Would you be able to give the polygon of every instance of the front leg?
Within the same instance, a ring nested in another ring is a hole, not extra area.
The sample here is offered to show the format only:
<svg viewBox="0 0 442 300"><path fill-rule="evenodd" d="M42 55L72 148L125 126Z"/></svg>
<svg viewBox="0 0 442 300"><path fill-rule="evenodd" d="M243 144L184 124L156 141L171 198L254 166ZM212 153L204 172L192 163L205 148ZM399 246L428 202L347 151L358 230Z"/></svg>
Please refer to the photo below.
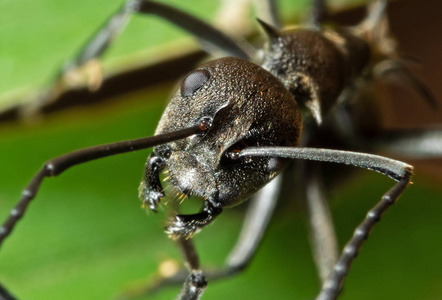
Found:
<svg viewBox="0 0 442 300"><path fill-rule="evenodd" d="M139 196L143 204L143 207L147 206L151 211L157 212L157 207L161 200L164 195L163 189L160 180L159 176L159 172L165 167L165 160L162 156L158 156L153 153L147 158L146 167L144 177L140 185L139 190Z"/></svg>
<svg viewBox="0 0 442 300"><path fill-rule="evenodd" d="M185 261L185 263L190 272L184 283L183 287L180 293L177 298L177 300L196 300L200 299L205 290L207 285L207 281L200 268L200 264L198 255L191 239L189 238L179 238L178 243Z"/></svg>

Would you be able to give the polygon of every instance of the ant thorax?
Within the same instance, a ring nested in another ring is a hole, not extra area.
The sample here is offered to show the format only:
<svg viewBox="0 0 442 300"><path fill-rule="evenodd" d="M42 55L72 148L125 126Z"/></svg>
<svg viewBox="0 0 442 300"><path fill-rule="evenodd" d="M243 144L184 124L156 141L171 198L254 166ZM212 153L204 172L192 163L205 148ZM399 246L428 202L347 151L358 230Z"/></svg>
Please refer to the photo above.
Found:
<svg viewBox="0 0 442 300"><path fill-rule="evenodd" d="M319 125L327 113L337 102L344 90L353 84L363 73L370 61L370 49L368 43L354 34L349 30L321 30L301 27L279 32L272 28L267 24L261 22L270 40L263 58L262 67L270 72L282 82L295 98L298 104L312 115Z"/></svg>

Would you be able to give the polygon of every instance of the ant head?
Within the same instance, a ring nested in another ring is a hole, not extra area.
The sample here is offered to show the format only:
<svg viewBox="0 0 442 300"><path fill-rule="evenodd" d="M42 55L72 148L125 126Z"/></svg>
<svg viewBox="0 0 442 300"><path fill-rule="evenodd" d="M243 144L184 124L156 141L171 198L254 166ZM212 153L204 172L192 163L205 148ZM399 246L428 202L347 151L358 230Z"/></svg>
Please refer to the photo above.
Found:
<svg viewBox="0 0 442 300"><path fill-rule="evenodd" d="M187 75L166 109L159 123L156 134L168 132L200 124L205 127L204 133L154 148L155 155L162 156L169 171L170 183L184 193L210 199L223 206L234 205L244 200L275 176L287 165L287 160L272 158L260 158L236 159L235 153L248 146L294 146L298 144L301 130L301 117L296 103L293 97L275 77L260 67L250 62L234 58L224 58L209 62Z"/></svg>

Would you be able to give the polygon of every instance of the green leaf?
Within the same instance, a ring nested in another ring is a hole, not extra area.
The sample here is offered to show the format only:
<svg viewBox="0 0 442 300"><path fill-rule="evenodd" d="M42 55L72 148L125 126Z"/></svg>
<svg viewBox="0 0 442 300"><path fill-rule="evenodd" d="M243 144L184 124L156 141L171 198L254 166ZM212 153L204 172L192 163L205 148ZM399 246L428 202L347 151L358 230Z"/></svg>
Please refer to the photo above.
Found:
<svg viewBox="0 0 442 300"><path fill-rule="evenodd" d="M162 230L168 216L163 212L148 215L141 209L137 194L137 189L149 150L108 158L74 167L59 177L46 179L24 218L4 244L0 253L0 281L20 299L109 299L127 288L148 282L162 261L171 258L181 263L180 254ZM432 188L417 175L415 181L375 228L352 268L341 299L435 299L442 293L440 270L442 259L437 251L442 245L438 238L441 225L440 217L442 190ZM20 196L20 192L44 161L52 157L86 146L151 135L157 123L171 86L161 90L156 89L134 95L114 108L92 107L88 111L76 110L61 112L35 127L17 125L3 126L0 141L0 219L3 220ZM296 204L299 199L284 199L273 220L266 238L251 265L243 274L229 280L210 282L204 299L312 299L319 288L309 244L306 217ZM367 211L393 183L389 178L367 171L361 171L332 195L331 204L341 246L350 236ZM213 225L202 231L195 239L203 266L220 266L234 243L240 228L245 208L245 204L226 210ZM179 286L157 294L154 299L172 299L179 292Z"/></svg>

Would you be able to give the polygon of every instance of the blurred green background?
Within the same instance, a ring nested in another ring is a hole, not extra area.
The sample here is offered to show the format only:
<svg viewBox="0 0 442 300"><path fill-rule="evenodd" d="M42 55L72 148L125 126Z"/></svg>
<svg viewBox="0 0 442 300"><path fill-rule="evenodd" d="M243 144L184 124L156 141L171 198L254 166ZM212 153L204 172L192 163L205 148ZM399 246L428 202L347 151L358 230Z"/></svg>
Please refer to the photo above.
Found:
<svg viewBox="0 0 442 300"><path fill-rule="evenodd" d="M108 158L73 168L58 178L46 179L28 213L2 247L0 257L0 281L20 299L110 299L128 287L142 285L155 273L161 261L172 258L181 261L179 253L163 232L166 214L147 215L141 208L136 192L149 150ZM440 299L442 294L441 249L442 209L440 180L429 177L418 169L413 184L377 226L355 262L346 283L341 299ZM39 123L31 126L16 122L0 124L0 219L5 218L29 180L46 159L83 147L151 135L174 85L165 84L108 100L112 105L94 105L86 108L75 108L47 116ZM0 71L0 94L18 90L33 90L45 82L50 75L88 36L123 1L84 1L28 0L12 1L0 0ZM252 264L242 275L224 281L210 283L203 299L312 299L319 288L308 240L307 219L296 200L282 204L284 208L277 211L264 242ZM329 195L341 246L348 238L366 212L393 183L382 175L362 170ZM146 51L162 51L165 42L187 39L183 34L160 22L136 17L130 24L127 31L106 56L106 63L117 67ZM224 212L211 227L202 231L195 239L202 264L208 266L221 265L236 239L241 224L245 204ZM218 1L167 1L208 20L213 16ZM172 288L156 294L153 299L174 299L180 288ZM301 12L307 1L291 7L286 0L284 6ZM286 18L294 12L284 8ZM146 50L146 45L155 49Z"/></svg>

